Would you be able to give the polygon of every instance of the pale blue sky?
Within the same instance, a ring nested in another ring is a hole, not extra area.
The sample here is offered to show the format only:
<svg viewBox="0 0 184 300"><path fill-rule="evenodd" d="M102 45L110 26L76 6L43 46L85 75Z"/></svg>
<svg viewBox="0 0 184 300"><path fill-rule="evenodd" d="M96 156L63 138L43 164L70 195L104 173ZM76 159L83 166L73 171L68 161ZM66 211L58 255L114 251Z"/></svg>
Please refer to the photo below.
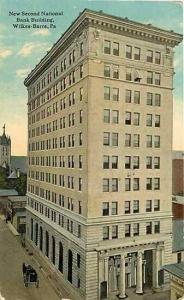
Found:
<svg viewBox="0 0 184 300"><path fill-rule="evenodd" d="M0 0L0 72L1 76L0 85L0 128L6 122L7 133L11 135L12 141L12 153L15 155L26 155L27 131L27 91L23 84L26 73L33 68L46 53L46 52L74 20L84 8L89 8L95 10L102 10L107 13L141 22L147 23L180 33L182 33L182 1L123 1L115 0L111 1L103 0L99 1L89 0L28 0ZM43 11L52 11L56 12L63 11L63 16L54 17L57 28L46 32L26 29L13 29L12 25L15 21L15 17L9 17L9 11L19 12L24 11L28 12ZM177 134L181 132L183 123L182 118L183 108L183 104L182 100L183 96L183 74L182 45L180 44L175 50L175 58L174 97L174 149L182 149L181 135Z"/></svg>

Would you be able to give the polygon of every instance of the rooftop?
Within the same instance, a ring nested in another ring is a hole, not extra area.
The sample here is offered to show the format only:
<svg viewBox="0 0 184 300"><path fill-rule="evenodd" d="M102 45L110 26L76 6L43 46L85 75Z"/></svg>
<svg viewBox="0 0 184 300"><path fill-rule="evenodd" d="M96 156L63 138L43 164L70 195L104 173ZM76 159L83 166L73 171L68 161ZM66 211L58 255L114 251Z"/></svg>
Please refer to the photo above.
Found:
<svg viewBox="0 0 184 300"><path fill-rule="evenodd" d="M3 196L17 196L18 194L18 192L14 189L0 189L0 197Z"/></svg>
<svg viewBox="0 0 184 300"><path fill-rule="evenodd" d="M174 264L166 265L162 268L166 271L173 275L177 276L179 278L184 280L184 262L180 262L182 263Z"/></svg>
<svg viewBox="0 0 184 300"><path fill-rule="evenodd" d="M12 197L8 197L8 199L12 202L21 202L19 201L23 202L26 202L27 201L27 197L25 196L14 196Z"/></svg>

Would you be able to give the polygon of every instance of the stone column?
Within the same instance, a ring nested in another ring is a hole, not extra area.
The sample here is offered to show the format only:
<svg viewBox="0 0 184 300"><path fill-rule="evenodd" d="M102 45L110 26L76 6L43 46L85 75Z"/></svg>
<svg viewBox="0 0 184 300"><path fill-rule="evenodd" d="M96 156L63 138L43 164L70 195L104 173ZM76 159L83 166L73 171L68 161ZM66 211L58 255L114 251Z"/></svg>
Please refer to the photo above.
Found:
<svg viewBox="0 0 184 300"><path fill-rule="evenodd" d="M111 292L117 290L116 283L116 271L115 267L114 260L112 257L110 261L109 277L109 289Z"/></svg>
<svg viewBox="0 0 184 300"><path fill-rule="evenodd" d="M143 281L142 266L142 254L144 254L140 251L138 252L137 261L137 273L136 288L136 293L139 294L143 294Z"/></svg>
<svg viewBox="0 0 184 300"><path fill-rule="evenodd" d="M157 247L157 249L154 249L153 252L153 286L154 288L158 288L159 287L158 282L158 271L160 267L160 251Z"/></svg>
<svg viewBox="0 0 184 300"><path fill-rule="evenodd" d="M108 264L109 260L109 257L105 257L104 260L104 281L108 282L107 283L107 299L108 297L109 284L108 280L109 276L109 268Z"/></svg>
<svg viewBox="0 0 184 300"><path fill-rule="evenodd" d="M122 299L126 298L125 287L125 256L123 255L121 255L120 271L120 291L119 298Z"/></svg>

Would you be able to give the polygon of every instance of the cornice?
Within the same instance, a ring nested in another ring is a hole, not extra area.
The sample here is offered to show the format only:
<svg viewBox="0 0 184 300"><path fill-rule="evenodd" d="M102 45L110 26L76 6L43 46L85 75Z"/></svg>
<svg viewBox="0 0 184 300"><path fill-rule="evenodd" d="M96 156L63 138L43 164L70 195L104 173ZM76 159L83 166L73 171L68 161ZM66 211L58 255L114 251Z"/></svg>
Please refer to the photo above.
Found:
<svg viewBox="0 0 184 300"><path fill-rule="evenodd" d="M155 27L149 24L148 25L129 20L128 18L122 18L106 14L101 11L99 12L94 11L85 9L63 34L59 40L55 43L51 49L32 71L24 81L25 86L29 86L45 69L45 68L50 66L55 59L76 39L83 30L85 28L89 27L89 26L126 36L129 36L134 38L152 42L162 44L173 47L179 44L182 40L182 35L174 32Z"/></svg>

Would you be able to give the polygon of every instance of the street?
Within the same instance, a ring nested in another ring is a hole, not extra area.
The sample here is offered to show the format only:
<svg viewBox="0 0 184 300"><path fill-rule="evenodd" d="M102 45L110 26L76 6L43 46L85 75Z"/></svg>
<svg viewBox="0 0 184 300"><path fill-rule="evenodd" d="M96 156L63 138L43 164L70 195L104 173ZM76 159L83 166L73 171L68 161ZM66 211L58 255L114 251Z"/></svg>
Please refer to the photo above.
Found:
<svg viewBox="0 0 184 300"><path fill-rule="evenodd" d="M9 229L6 223L0 218L0 300L57 300L61 299L56 294L49 282L38 269L33 260L31 256L28 255L17 239L12 233ZM38 273L40 283L40 287L36 289L35 285L28 286L28 288L24 287L22 272L22 262L32 265Z"/></svg>

